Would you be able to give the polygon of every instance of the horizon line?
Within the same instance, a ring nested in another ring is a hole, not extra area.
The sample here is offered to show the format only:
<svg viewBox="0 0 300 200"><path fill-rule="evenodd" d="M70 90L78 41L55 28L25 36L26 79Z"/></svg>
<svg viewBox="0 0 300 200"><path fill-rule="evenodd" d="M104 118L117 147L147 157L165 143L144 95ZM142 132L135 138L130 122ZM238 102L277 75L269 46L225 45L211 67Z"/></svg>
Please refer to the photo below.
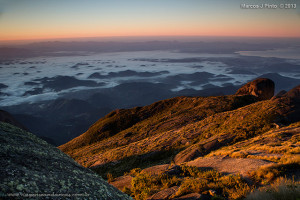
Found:
<svg viewBox="0 0 300 200"><path fill-rule="evenodd" d="M66 40L70 41L71 40L87 40L91 41L91 39L95 39L99 40L104 39L102 40L113 39L124 39L129 38L133 39L154 38L195 38L224 38L251 38L256 39L254 38L260 39L264 39L262 38L269 39L300 39L300 36L257 36L231 35L233 36L227 35L223 35L225 36L219 35L139 35L131 35L127 36L98 36L78 37L61 37L45 38L25 39L17 39L1 40L0 38L0 43L11 43L28 42L32 42L37 41L42 42L49 41Z"/></svg>

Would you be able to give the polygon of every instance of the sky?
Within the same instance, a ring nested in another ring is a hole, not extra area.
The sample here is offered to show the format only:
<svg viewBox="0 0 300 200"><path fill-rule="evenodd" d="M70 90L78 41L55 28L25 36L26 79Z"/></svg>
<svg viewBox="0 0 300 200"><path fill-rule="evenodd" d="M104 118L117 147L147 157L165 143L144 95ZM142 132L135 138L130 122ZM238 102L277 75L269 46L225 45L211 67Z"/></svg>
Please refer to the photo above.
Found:
<svg viewBox="0 0 300 200"><path fill-rule="evenodd" d="M13 40L21 40L66 38L97 37L134 36L233 36L268 37L300 37L300 14L299 10L300 4L298 0L0 0L0 41ZM259 4L272 3L278 5L281 3L296 3L298 2L297 9L241 9L240 5L243 3L250 4Z"/></svg>

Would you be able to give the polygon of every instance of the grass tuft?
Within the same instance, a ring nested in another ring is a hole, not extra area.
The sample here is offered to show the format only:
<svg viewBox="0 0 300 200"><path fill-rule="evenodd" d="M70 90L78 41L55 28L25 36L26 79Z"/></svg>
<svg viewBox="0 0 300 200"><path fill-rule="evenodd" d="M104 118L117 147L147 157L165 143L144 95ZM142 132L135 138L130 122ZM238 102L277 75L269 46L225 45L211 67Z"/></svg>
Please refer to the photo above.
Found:
<svg viewBox="0 0 300 200"><path fill-rule="evenodd" d="M292 180L288 180L284 178L279 178L272 184L268 186L259 189L250 194L246 197L246 200L274 200L299 200L300 198L300 182L296 182Z"/></svg>

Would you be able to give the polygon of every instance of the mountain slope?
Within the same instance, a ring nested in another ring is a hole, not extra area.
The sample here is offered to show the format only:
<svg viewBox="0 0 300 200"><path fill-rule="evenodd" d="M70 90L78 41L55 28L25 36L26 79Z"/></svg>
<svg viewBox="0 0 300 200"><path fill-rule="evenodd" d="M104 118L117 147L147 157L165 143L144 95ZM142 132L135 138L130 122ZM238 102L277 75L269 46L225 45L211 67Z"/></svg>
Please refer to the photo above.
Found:
<svg viewBox="0 0 300 200"><path fill-rule="evenodd" d="M297 200L300 196L299 190L300 186L300 164L299 160L300 146L300 121L285 127L275 129L254 137L216 150L207 155L179 165L175 165L174 163L154 166L144 169L134 169L120 177L111 180L111 184L137 199L145 199L149 200L160 199L221 199L225 200L242 199L247 196L254 196L256 200L260 195L262 200L264 195L256 194L264 191L269 194L267 199L282 199ZM260 189L253 194L249 194L255 189Z"/></svg>
<svg viewBox="0 0 300 200"><path fill-rule="evenodd" d="M294 107L299 104L293 102L294 97L286 96L264 101L256 102L258 97L247 95L233 95L229 96L207 97L179 97L157 102L148 106L129 109L116 110L112 112L92 125L87 132L65 144L59 147L63 151L67 153L83 166L91 167L103 175L108 172L116 173L120 175L124 172L136 167L145 167L161 163L167 163L173 160L177 163L185 162L206 154L223 146L253 137L274 128L274 122L279 123L289 123L296 120L290 116L297 116L298 110Z"/></svg>
<svg viewBox="0 0 300 200"><path fill-rule="evenodd" d="M114 111L99 120L90 127L87 132L64 145L59 147L65 151L69 149L79 148L81 146L88 145L95 143L112 136L126 129L137 126L140 130L142 126L145 132L149 132L150 136L158 128L160 132L163 128L170 129L181 127L188 123L195 121L198 121L212 114L229 110L232 110L245 105L255 102L257 98L251 97L222 96L224 97L212 97L208 98L198 97L178 97L157 102L148 106L140 107L136 107L132 109L122 109ZM155 125L155 127L147 128L146 123ZM144 124L138 124L142 122Z"/></svg>
<svg viewBox="0 0 300 200"><path fill-rule="evenodd" d="M211 97L207 98L199 97L179 97L157 102L148 106L129 109L116 110L99 120L93 125L84 134L59 147L63 151L75 158L79 158L77 161L86 166L94 165L96 159L99 164L99 160L95 155L103 155L103 152L109 153L109 151L123 151L121 147L126 149L137 143L148 145L144 142L150 138L154 139L163 135L167 136L170 135L173 139L175 135L169 134L163 134L170 131L174 131L194 122L200 121L213 114L235 109L248 104L255 102L256 98L252 96L221 96L219 97ZM134 155L139 155L144 153L139 151L136 152L128 150L128 154L121 155L118 153L109 158L108 162L118 158L113 156L119 156L118 159L128 157ZM151 152L163 147L163 145L158 145L158 147L150 150ZM97 158L94 160L88 160L92 158ZM163 144L157 141L156 144Z"/></svg>
<svg viewBox="0 0 300 200"><path fill-rule="evenodd" d="M286 175L296 175L295 171L300 170L297 161L299 132L300 110L300 85L289 91L273 97L274 85L261 83L272 83L267 79L259 79L243 86L243 92L228 96L208 97L179 97L157 102L148 106L114 111L96 122L86 133L59 147L81 164L92 169L103 176L109 175L112 184L121 189L125 186L126 193L138 199L155 199L167 195L163 199L170 199L194 192L207 195L208 190L217 188L217 194L229 199L234 199L243 197L251 191L251 187L260 187L260 184L271 183L275 177ZM232 180L225 175L218 172L204 172L206 168L232 174L240 174L256 184L249 183L239 176L234 176ZM217 176L214 178L210 177L202 183L203 176ZM149 175L148 172L154 172L155 176ZM282 154L277 157L272 154ZM141 171L135 168L146 169ZM165 172L159 173L160 169ZM286 171L281 170L286 167Z"/></svg>
<svg viewBox="0 0 300 200"><path fill-rule="evenodd" d="M202 167L212 167L220 171L228 173L230 169L239 173L247 177L247 172L252 170L250 164L246 162L247 161L255 162L259 165L256 161L262 162L262 161L268 164L281 162L282 163L291 160L296 159L300 155L296 155L300 153L300 121L289 126L284 127L271 130L265 133L249 139L238 142L232 145L222 147L212 152L204 157L201 157L187 163L187 165ZM295 180L300 180L300 172L293 174ZM223 162L228 160L235 161L235 166L231 165L225 162ZM213 163L212 160L218 161ZM245 163L240 162L245 161ZM219 162L219 166L217 162Z"/></svg>
<svg viewBox="0 0 300 200"><path fill-rule="evenodd" d="M36 198L42 198L34 195L44 194L46 198L52 199L54 198L59 199L63 197L65 199L82 198L89 199L132 199L127 196L108 184L100 177L88 169L82 167L72 159L54 147L30 133L6 123L0 122L0 163L1 169L0 177L1 181L0 186L0 197L9 198L10 193L10 198L19 199L23 199L27 197ZM22 196L24 195L32 195L34 196Z"/></svg>

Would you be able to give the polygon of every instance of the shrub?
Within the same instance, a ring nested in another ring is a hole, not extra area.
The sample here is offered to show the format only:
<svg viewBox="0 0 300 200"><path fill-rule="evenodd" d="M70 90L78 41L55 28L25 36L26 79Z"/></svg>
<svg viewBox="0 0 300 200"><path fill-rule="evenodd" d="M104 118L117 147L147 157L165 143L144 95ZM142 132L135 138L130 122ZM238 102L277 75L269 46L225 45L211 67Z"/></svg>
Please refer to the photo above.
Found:
<svg viewBox="0 0 300 200"><path fill-rule="evenodd" d="M223 176L220 181L221 183L221 187L223 191L223 196L229 197L227 198L229 199L240 199L244 197L246 197L247 194L253 190L241 177L241 176L230 175L228 176Z"/></svg>
<svg viewBox="0 0 300 200"><path fill-rule="evenodd" d="M186 177L181 184L176 196L179 196L184 194L196 192L199 193L206 193L210 190L214 190L220 196L213 196L220 199L224 197L230 199L237 199L245 197L247 194L253 190L253 188L249 186L246 182L241 176L237 175L228 175L230 176L223 175L215 170L200 170L199 168L191 166L181 166L183 172L181 175Z"/></svg>
<svg viewBox="0 0 300 200"><path fill-rule="evenodd" d="M128 173L133 176L134 176L138 175L141 171L141 169L139 168L135 168L133 169Z"/></svg>
<svg viewBox="0 0 300 200"><path fill-rule="evenodd" d="M244 151L237 151L239 152L235 152L231 154L231 157L236 158L245 158L249 155L248 152Z"/></svg>
<svg viewBox="0 0 300 200"><path fill-rule="evenodd" d="M132 193L130 188L125 186L122 191L124 193L130 196L132 196Z"/></svg>
<svg viewBox="0 0 300 200"><path fill-rule="evenodd" d="M108 183L109 183L113 182L114 178L112 174L111 173L107 173L107 179Z"/></svg>
<svg viewBox="0 0 300 200"><path fill-rule="evenodd" d="M142 172L137 172L131 182L132 187L130 191L126 190L126 193L131 195L132 196L137 200L143 200L147 198L149 196L153 194L166 188L181 184L180 183L180 179L174 176L172 177L167 176L169 175L164 174L156 175L152 175L148 173Z"/></svg>
<svg viewBox="0 0 300 200"><path fill-rule="evenodd" d="M179 190L176 192L176 196L180 196L185 194L197 192L195 193L202 193L207 190L208 190L208 181L204 179L200 178L193 178L187 177L180 186Z"/></svg>
<svg viewBox="0 0 300 200"><path fill-rule="evenodd" d="M298 171L300 168L300 164L298 163L293 162L289 162L286 164L272 164L267 166L263 166L257 170L249 173L250 176L255 182L263 185L272 183L273 181L281 176L288 174L288 173Z"/></svg>
<svg viewBox="0 0 300 200"><path fill-rule="evenodd" d="M272 165L264 166L255 171L250 172L249 174L252 179L256 182L260 184L267 184L274 180L274 179L280 175L280 172L277 166L278 165L273 164Z"/></svg>
<svg viewBox="0 0 300 200"><path fill-rule="evenodd" d="M246 200L266 200L270 199L275 200L299 200L300 198L300 182L296 182L291 180L288 180L284 178L279 179L269 186L261 188L252 193L249 194L246 198Z"/></svg>

